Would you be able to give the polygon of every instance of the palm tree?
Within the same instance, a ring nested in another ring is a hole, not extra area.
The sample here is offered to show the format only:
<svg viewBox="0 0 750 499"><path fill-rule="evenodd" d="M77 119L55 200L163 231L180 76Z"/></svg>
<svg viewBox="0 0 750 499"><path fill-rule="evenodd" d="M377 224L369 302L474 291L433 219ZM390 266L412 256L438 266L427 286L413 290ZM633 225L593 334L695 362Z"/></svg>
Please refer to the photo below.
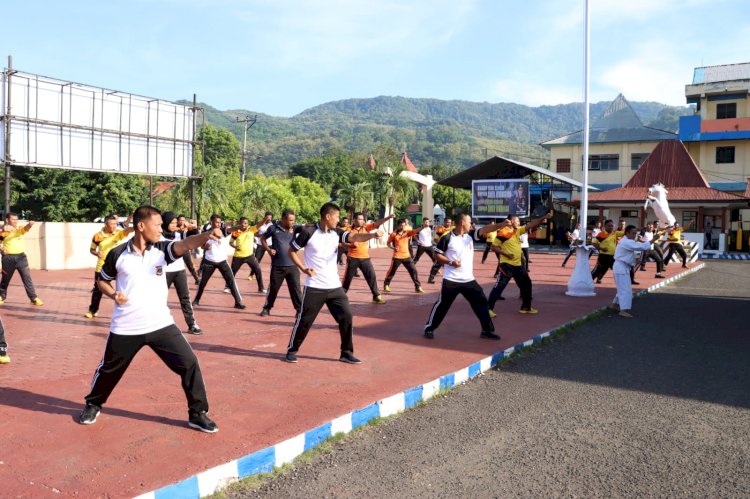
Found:
<svg viewBox="0 0 750 499"><path fill-rule="evenodd" d="M406 169L401 163L395 163L385 170L385 174L383 177L383 182L388 203L393 210L399 202L407 201L412 201L418 196L419 190L416 183L403 175Z"/></svg>
<svg viewBox="0 0 750 499"><path fill-rule="evenodd" d="M341 188L336 191L336 197L341 206L353 213L360 212L364 213L371 210L374 206L374 196L372 190L372 186L368 181L363 181L344 188Z"/></svg>
<svg viewBox="0 0 750 499"><path fill-rule="evenodd" d="M246 180L243 192L241 196L241 202L246 216L251 220L260 220L265 212L269 210L273 211L274 206L270 206L270 202L273 198L270 184L260 177L252 177Z"/></svg>

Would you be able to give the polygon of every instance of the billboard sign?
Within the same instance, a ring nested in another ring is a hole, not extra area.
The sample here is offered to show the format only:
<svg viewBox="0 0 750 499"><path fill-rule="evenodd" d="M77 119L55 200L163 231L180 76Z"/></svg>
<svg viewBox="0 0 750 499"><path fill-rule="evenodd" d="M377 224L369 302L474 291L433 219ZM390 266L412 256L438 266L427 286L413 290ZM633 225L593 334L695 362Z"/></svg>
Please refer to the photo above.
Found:
<svg viewBox="0 0 750 499"><path fill-rule="evenodd" d="M512 215L516 215L523 218L529 216L530 210L530 181L526 179L510 179L494 180L472 180L472 217L477 218L501 219Z"/></svg>
<svg viewBox="0 0 750 499"><path fill-rule="evenodd" d="M8 133L8 141L0 140L0 159L19 166L34 166L94 171L184 177L192 175L193 137L194 110L189 106L117 91L108 90L17 71L6 71L1 74L0 89L0 136L5 137Z"/></svg>

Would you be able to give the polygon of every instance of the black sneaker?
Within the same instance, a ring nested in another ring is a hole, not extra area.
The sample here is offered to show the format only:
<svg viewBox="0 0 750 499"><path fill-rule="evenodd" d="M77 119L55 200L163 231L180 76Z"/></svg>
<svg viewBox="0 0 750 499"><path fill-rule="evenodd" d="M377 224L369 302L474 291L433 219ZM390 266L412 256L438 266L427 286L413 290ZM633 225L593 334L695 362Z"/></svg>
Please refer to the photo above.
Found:
<svg viewBox="0 0 750 499"><path fill-rule="evenodd" d="M100 413L101 407L87 402L78 419L79 424L87 425L94 424L97 418Z"/></svg>
<svg viewBox="0 0 750 499"><path fill-rule="evenodd" d="M430 339L434 339L434 335L433 331L425 331L423 335L424 337L425 338Z"/></svg>
<svg viewBox="0 0 750 499"><path fill-rule="evenodd" d="M196 307L200 305L199 300L193 300L192 305L194 307Z"/></svg>
<svg viewBox="0 0 750 499"><path fill-rule="evenodd" d="M197 335L201 335L202 333L202 331L197 324L192 324L188 329L188 333L190 334Z"/></svg>
<svg viewBox="0 0 750 499"><path fill-rule="evenodd" d="M242 303L236 303L234 306L235 309L241 309L241 310L246 308L246 305Z"/></svg>
<svg viewBox="0 0 750 499"><path fill-rule="evenodd" d="M297 356L295 352L287 352L287 353L284 360L289 363L297 363Z"/></svg>
<svg viewBox="0 0 750 499"><path fill-rule="evenodd" d="M502 338L501 337L493 332L489 331L482 331L480 335L481 338L495 340L499 340Z"/></svg>
<svg viewBox="0 0 750 499"><path fill-rule="evenodd" d="M354 355L348 352L342 352L339 361L351 364L360 364L362 361L354 356Z"/></svg>
<svg viewBox="0 0 750 499"><path fill-rule="evenodd" d="M193 414L190 415L188 424L192 428L208 433L213 433L218 432L218 426L207 415L205 411Z"/></svg>
<svg viewBox="0 0 750 499"><path fill-rule="evenodd" d="M265 308L261 310L260 316L262 317L269 316L271 311Z"/></svg>

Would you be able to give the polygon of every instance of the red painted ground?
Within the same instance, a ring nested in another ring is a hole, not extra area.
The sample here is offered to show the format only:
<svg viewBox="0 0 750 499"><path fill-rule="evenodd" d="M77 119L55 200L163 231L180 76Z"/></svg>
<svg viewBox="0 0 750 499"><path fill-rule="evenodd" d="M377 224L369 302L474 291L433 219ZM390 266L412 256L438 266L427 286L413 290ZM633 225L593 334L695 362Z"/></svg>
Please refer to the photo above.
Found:
<svg viewBox="0 0 750 499"><path fill-rule="evenodd" d="M282 362L294 317L285 286L270 317L258 317L265 298L257 293L257 283L246 281L247 267L241 271L239 281L248 310L233 310L231 296L222 293L223 282L217 272L196 312L204 336L188 336L201 361L211 406L210 413L220 427L220 433L208 435L187 428L187 406L178 379L148 349L139 353L93 427L75 424L104 345L113 302L104 300L99 319L85 320L93 271L35 271L33 275L39 296L46 302L42 308L29 305L18 277L14 278L6 303L0 307L12 362L0 367L0 495L7 497L83 496L131 497L176 482L204 470L285 440L348 412L453 371L609 303L614 295L613 277L608 275L595 298L572 298L564 295L574 258L567 269L560 268L563 255L532 254L531 273L534 284L534 305L541 313L535 316L518 314L518 290L512 282L504 293L508 299L497 304L495 324L504 341L496 342L479 339L480 328L467 303L459 298L433 341L422 339L422 327L440 285L426 285L430 262L426 257L417 264L427 295L415 295L406 270L398 270L387 305L374 305L364 279L355 279L349 294L355 316L355 353L365 362L357 367L338 362L338 332L327 310L322 313L302 348L296 366ZM494 263L481 266L477 252L475 273L488 292L491 286ZM391 254L387 250L372 251L380 286ZM648 272L638 272L641 288L654 283L652 263ZM185 325L173 290L173 313L180 328ZM270 262L267 256L262 263L266 277ZM671 265L669 276L681 269Z"/></svg>

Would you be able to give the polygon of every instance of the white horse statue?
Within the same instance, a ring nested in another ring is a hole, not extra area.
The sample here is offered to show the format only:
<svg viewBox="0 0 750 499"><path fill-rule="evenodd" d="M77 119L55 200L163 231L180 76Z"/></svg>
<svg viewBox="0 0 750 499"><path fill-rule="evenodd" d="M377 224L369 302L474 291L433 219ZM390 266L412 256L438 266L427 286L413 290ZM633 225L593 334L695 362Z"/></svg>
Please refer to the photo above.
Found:
<svg viewBox="0 0 750 499"><path fill-rule="evenodd" d="M651 186L648 190L648 194L644 206L644 210L647 210L649 206L651 206L659 222L660 227L673 226L676 220L674 216L671 212L668 205L667 196L668 192L663 184L658 183Z"/></svg>

